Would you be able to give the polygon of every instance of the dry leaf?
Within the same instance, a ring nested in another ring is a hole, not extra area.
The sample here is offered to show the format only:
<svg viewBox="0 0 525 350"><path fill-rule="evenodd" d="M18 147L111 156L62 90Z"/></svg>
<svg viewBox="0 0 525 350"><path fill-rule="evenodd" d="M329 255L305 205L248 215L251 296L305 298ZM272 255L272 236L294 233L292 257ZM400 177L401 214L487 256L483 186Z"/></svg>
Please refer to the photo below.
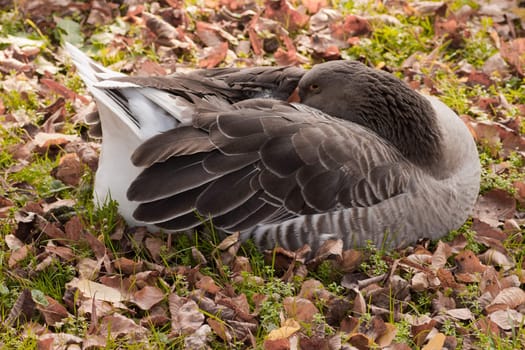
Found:
<svg viewBox="0 0 525 350"><path fill-rule="evenodd" d="M77 266L78 274L80 279L95 280L98 275L100 271L100 262L96 260L88 258L82 258L78 261Z"/></svg>
<svg viewBox="0 0 525 350"><path fill-rule="evenodd" d="M59 257L67 262L74 261L77 257L76 253L71 248L67 247L59 246L54 246L51 241L45 248L45 251L55 256Z"/></svg>
<svg viewBox="0 0 525 350"><path fill-rule="evenodd" d="M145 239L145 245L150 254L154 261L158 263L162 263L162 259L160 253L162 248L165 244L165 242L160 239L156 237L149 237Z"/></svg>
<svg viewBox="0 0 525 350"><path fill-rule="evenodd" d="M53 170L52 175L63 182L64 184L72 186L77 186L80 182L80 180L84 172L83 166L77 154L73 153L68 153L61 157L57 168Z"/></svg>
<svg viewBox="0 0 525 350"><path fill-rule="evenodd" d="M502 42L500 51L501 55L513 68L517 70L520 75L525 76L525 61L524 57L525 49L525 38L517 38L508 42Z"/></svg>
<svg viewBox="0 0 525 350"><path fill-rule="evenodd" d="M37 308L44 317L46 324L53 327L56 323L69 316L69 314L65 307L52 298L46 295L46 299L48 304L46 305L36 304Z"/></svg>
<svg viewBox="0 0 525 350"><path fill-rule="evenodd" d="M498 250L493 249L489 249L479 256L480 260L488 265L501 266L505 271L509 270L515 266L514 261L507 255L503 253Z"/></svg>
<svg viewBox="0 0 525 350"><path fill-rule="evenodd" d="M203 49L201 57L199 61L199 67L204 68L212 68L218 66L226 57L228 50L228 42L223 42L219 44L212 47L208 47Z"/></svg>
<svg viewBox="0 0 525 350"><path fill-rule="evenodd" d="M458 273L467 273L471 274L476 273L482 273L486 268L479 260L477 256L471 251L467 250L461 252L457 255L455 259L458 270Z"/></svg>
<svg viewBox="0 0 525 350"><path fill-rule="evenodd" d="M525 316L521 313L515 310L509 309L507 310L498 310L489 314L489 319L496 324L503 330L510 330L517 327L522 327L525 320Z"/></svg>
<svg viewBox="0 0 525 350"><path fill-rule="evenodd" d="M232 337L231 333L228 329L227 325L223 322L210 318L207 321L208 324L214 332L217 335L225 342L227 343L231 341L233 337Z"/></svg>
<svg viewBox="0 0 525 350"><path fill-rule="evenodd" d="M391 344L395 337L397 333L397 329L394 324L389 323L385 323L385 328L384 332L377 337L376 340L377 345L382 348L391 345Z"/></svg>
<svg viewBox="0 0 525 350"><path fill-rule="evenodd" d="M273 340L286 339L288 338L300 329L300 325L299 324L296 320L292 319L286 319L281 327L273 330L267 335L266 340L271 341Z"/></svg>
<svg viewBox="0 0 525 350"><path fill-rule="evenodd" d="M18 265L19 262L22 261L28 257L29 252L33 251L32 250L31 246L27 245L25 245L11 252L11 253L8 260L8 267L11 269Z"/></svg>
<svg viewBox="0 0 525 350"><path fill-rule="evenodd" d="M321 10L322 9L327 7L328 5L328 0L301 0L302 4L306 7L309 13L314 14Z"/></svg>
<svg viewBox="0 0 525 350"><path fill-rule="evenodd" d="M441 333L436 333L432 338L426 345L422 347L422 350L438 350L442 349L445 342L446 335L445 337L445 335Z"/></svg>
<svg viewBox="0 0 525 350"><path fill-rule="evenodd" d="M501 309L513 309L520 305L525 304L525 291L518 287L510 287L500 291L489 306L486 308L489 313L496 310Z"/></svg>
<svg viewBox="0 0 525 350"><path fill-rule="evenodd" d="M132 295L131 301L143 310L149 310L155 305L164 299L165 295L159 288L152 286L146 286Z"/></svg>
<svg viewBox="0 0 525 350"><path fill-rule="evenodd" d="M109 336L114 339L124 337L128 337L135 340L139 340L145 338L149 332L146 328L136 324L133 320L117 313L106 316L101 319L100 325L99 334L103 336Z"/></svg>
<svg viewBox="0 0 525 350"><path fill-rule="evenodd" d="M39 350L48 350L69 349L73 349L76 344L79 350L82 343L83 345L83 338L79 337L72 334L62 333L47 333L39 336L37 341Z"/></svg>
<svg viewBox="0 0 525 350"><path fill-rule="evenodd" d="M447 244L441 241L439 241L437 246L432 256L432 261L431 265L434 270L436 270L440 268L444 268L446 264L448 259L451 255L452 251L451 247Z"/></svg>
<svg viewBox="0 0 525 350"><path fill-rule="evenodd" d="M22 248L24 245L24 243L14 235L13 234L9 234L3 237L4 241L7 245L10 250L13 251Z"/></svg>
<svg viewBox="0 0 525 350"><path fill-rule="evenodd" d="M361 349L367 349L374 348L375 346L373 339L371 339L364 334L360 333L358 333L351 335L350 338L349 337L348 342L356 348Z"/></svg>
<svg viewBox="0 0 525 350"><path fill-rule="evenodd" d="M115 268L116 269L122 273L128 275L134 274L143 271L144 265L142 261L136 261L123 257L121 257L116 259L113 263Z"/></svg>
<svg viewBox="0 0 525 350"><path fill-rule="evenodd" d="M169 306L172 322L172 333L179 334L191 334L201 327L204 322L204 315L200 312L199 307L195 301L180 297L172 292L169 297Z"/></svg>
<svg viewBox="0 0 525 350"><path fill-rule="evenodd" d="M39 152L43 152L47 151L50 147L55 146L64 146L68 143L75 141L80 141L79 137L75 135L69 135L57 133L50 133L39 132L35 136L33 141Z"/></svg>
<svg viewBox="0 0 525 350"><path fill-rule="evenodd" d="M264 15L268 18L273 19L281 23L287 30L291 31L296 30L304 26L308 23L309 17L293 8L289 2L285 0L265 0L265 6Z"/></svg>
<svg viewBox="0 0 525 350"><path fill-rule="evenodd" d="M196 284L196 287L205 291L208 293L212 294L216 294L222 289L218 286L217 286L215 282L211 277L207 276L204 276L198 280Z"/></svg>
<svg viewBox="0 0 525 350"><path fill-rule="evenodd" d="M461 308L457 309L452 309L446 310L446 314L455 318L459 320L473 320L474 316L471 311L467 308Z"/></svg>
<svg viewBox="0 0 525 350"><path fill-rule="evenodd" d="M289 339L287 338L280 338L274 340L268 339L264 340L264 346L263 344L264 350L287 350L291 349L291 343Z"/></svg>
<svg viewBox="0 0 525 350"><path fill-rule="evenodd" d="M298 293L298 297L307 299L313 302L318 301L322 301L327 302L335 296L325 289L323 284L319 280L309 279L303 282L301 286L300 292Z"/></svg>
<svg viewBox="0 0 525 350"><path fill-rule="evenodd" d="M286 297L283 301L283 305L287 316L296 320L300 322L312 322L314 315L320 312L311 301L307 299L295 297Z"/></svg>
<svg viewBox="0 0 525 350"><path fill-rule="evenodd" d="M107 302L111 303L116 307L127 308L121 303L129 298L120 291L120 290L110 287L104 285L96 282L91 281L87 279L81 279L75 278L66 285L67 288L77 288L83 298L92 299L96 299Z"/></svg>
<svg viewBox="0 0 525 350"><path fill-rule="evenodd" d="M207 325L203 325L192 334L184 338L184 344L187 349L207 349L208 339L211 334L211 327Z"/></svg>

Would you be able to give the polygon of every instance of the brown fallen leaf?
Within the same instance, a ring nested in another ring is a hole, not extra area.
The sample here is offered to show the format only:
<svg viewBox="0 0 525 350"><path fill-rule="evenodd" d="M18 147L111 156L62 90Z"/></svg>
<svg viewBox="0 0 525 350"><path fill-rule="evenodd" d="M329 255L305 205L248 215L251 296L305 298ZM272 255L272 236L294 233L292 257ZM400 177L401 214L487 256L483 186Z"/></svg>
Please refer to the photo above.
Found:
<svg viewBox="0 0 525 350"><path fill-rule="evenodd" d="M203 49L201 57L198 64L200 68L212 68L218 66L226 57L228 50L228 42L223 42L212 47L208 47Z"/></svg>
<svg viewBox="0 0 525 350"><path fill-rule="evenodd" d="M157 304L164 299L165 293L157 287L151 286L146 286L133 294L130 301L137 305L137 306L143 310L150 310L153 306Z"/></svg>
<svg viewBox="0 0 525 350"><path fill-rule="evenodd" d="M326 0L301 0L301 2L306 8L310 14L314 14L321 10L322 9L327 7L328 5L328 1Z"/></svg>
<svg viewBox="0 0 525 350"><path fill-rule="evenodd" d="M227 343L231 341L233 337L227 326L225 322L223 322L216 320L210 317L207 321L208 324L215 333L217 335L225 342Z"/></svg>
<svg viewBox="0 0 525 350"><path fill-rule="evenodd" d="M56 323L69 316L69 314L66 308L54 299L46 295L47 305L36 304L37 308L44 317L45 321L48 326L54 326Z"/></svg>
<svg viewBox="0 0 525 350"><path fill-rule="evenodd" d="M411 326L411 334L414 339L415 344L419 346L422 346L431 330L436 326L437 322L433 319L429 320L429 321L414 325ZM437 348L435 349L441 349L441 347Z"/></svg>
<svg viewBox="0 0 525 350"><path fill-rule="evenodd" d="M44 78L40 79L40 83L41 83L54 92L59 95L60 95L69 100L73 100L75 99L77 95L75 92L56 81L49 79Z"/></svg>
<svg viewBox="0 0 525 350"><path fill-rule="evenodd" d="M22 261L28 257L30 252L33 250L33 247L29 245L25 245L12 251L9 257L8 262L7 264L10 269L12 269L18 265L18 263Z"/></svg>
<svg viewBox="0 0 525 350"><path fill-rule="evenodd" d="M62 156L57 167L52 171L52 175L62 182L67 185L73 186L77 186L80 182L82 176L84 172L83 166L77 154L73 153L69 153Z"/></svg>
<svg viewBox="0 0 525 350"><path fill-rule="evenodd" d="M169 308L172 322L172 333L177 335L184 334L191 334L201 327L204 322L205 317L200 311L199 307L195 301L183 298L174 293L169 295Z"/></svg>
<svg viewBox="0 0 525 350"><path fill-rule="evenodd" d="M40 153L44 153L49 150L49 148L58 146L62 147L71 142L75 141L79 141L79 137L75 135L69 135L58 133L49 133L39 132L34 136L33 142L37 148L35 150Z"/></svg>
<svg viewBox="0 0 525 350"><path fill-rule="evenodd" d="M263 346L264 350L287 350L291 349L290 342L291 341L287 338L281 338L277 339L266 339L264 342Z"/></svg>
<svg viewBox="0 0 525 350"><path fill-rule="evenodd" d="M384 324L385 328L383 332L377 336L376 341L377 345L382 348L386 347L391 345L397 333L397 329L396 326L390 323L386 323Z"/></svg>
<svg viewBox="0 0 525 350"><path fill-rule="evenodd" d="M451 316L456 319L465 321L466 320L472 320L475 318L472 312L467 308L453 308L455 309L450 309L445 311L447 315Z"/></svg>
<svg viewBox="0 0 525 350"><path fill-rule="evenodd" d="M208 338L213 338L209 336L211 336L212 330L209 325L203 325L197 329L194 333L184 338L184 345L186 349L204 349L208 348L208 344L209 340Z"/></svg>
<svg viewBox="0 0 525 350"><path fill-rule="evenodd" d="M354 333L356 334L352 334L348 340L349 343L356 348L360 349L361 350L370 349L376 347L376 345L373 340L366 336L365 334L361 333Z"/></svg>
<svg viewBox="0 0 525 350"><path fill-rule="evenodd" d="M491 313L488 316L491 322L497 324L500 329L508 331L514 328L521 327L525 321L525 316L521 313L515 310L511 309L505 310L498 310Z"/></svg>
<svg viewBox="0 0 525 350"><path fill-rule="evenodd" d="M78 276L80 279L95 280L99 273L100 272L101 262L93 259L87 258L81 258L78 262L76 268L78 272Z"/></svg>
<svg viewBox="0 0 525 350"><path fill-rule="evenodd" d="M250 322L254 320L254 316L250 312L250 305L247 298L246 294L242 293L233 297L229 297L217 298L217 304L225 306L235 311L237 321L238 320L246 321Z"/></svg>
<svg viewBox="0 0 525 350"><path fill-rule="evenodd" d="M39 336L37 342L39 350L46 350L65 349L74 348L76 345L79 349L81 344L85 345L82 338L72 334L64 333L47 333Z"/></svg>
<svg viewBox="0 0 525 350"><path fill-rule="evenodd" d="M344 32L347 36L345 39L349 37L361 36L367 34L371 32L371 26L366 18L355 15L346 15L342 28Z"/></svg>
<svg viewBox="0 0 525 350"><path fill-rule="evenodd" d="M125 337L137 341L143 339L148 335L149 331L145 328L137 324L131 319L117 313L106 316L101 319L99 331L99 335L108 336L114 339Z"/></svg>
<svg viewBox="0 0 525 350"><path fill-rule="evenodd" d="M74 253L72 249L68 247L58 246L53 245L51 241L45 248L44 248L46 252L59 257L64 261L69 262L75 260L77 257L76 253Z"/></svg>
<svg viewBox="0 0 525 350"><path fill-rule="evenodd" d="M367 304L364 297L360 291L356 290L355 289L356 295L354 299L354 304L352 310L356 315L362 315L366 313L367 309Z"/></svg>
<svg viewBox="0 0 525 350"><path fill-rule="evenodd" d="M147 237L145 240L145 246L153 260L157 263L162 263L161 252L162 247L165 246L165 242L159 238L157 237Z"/></svg>
<svg viewBox="0 0 525 350"><path fill-rule="evenodd" d="M432 253L431 265L432 269L436 270L442 268L444 268L446 264L449 257L451 256L452 252L452 248L448 244L443 242L440 240L433 254Z"/></svg>
<svg viewBox="0 0 525 350"><path fill-rule="evenodd" d="M516 202L512 196L506 191L499 189L493 189L479 197L474 209L473 217L476 218L493 226L500 220L511 219L516 211Z"/></svg>
<svg viewBox="0 0 525 350"><path fill-rule="evenodd" d="M493 300L491 304L486 307L487 312L491 313L497 310L514 309L520 305L525 304L525 291L518 287L510 287L500 291Z"/></svg>
<svg viewBox="0 0 525 350"><path fill-rule="evenodd" d="M311 301L307 299L295 297L286 297L283 301L284 310L288 318L292 318L300 322L304 322L311 323L313 320L315 314L319 313L319 311L315 305Z"/></svg>
<svg viewBox="0 0 525 350"><path fill-rule="evenodd" d="M521 76L525 76L525 61L524 57L525 49L525 38L517 38L508 42L502 42L500 51L501 55Z"/></svg>
<svg viewBox="0 0 525 350"><path fill-rule="evenodd" d="M243 272L246 272L251 273L252 271L251 263L249 258L241 256L236 256L232 264L232 272L235 274L239 274Z"/></svg>
<svg viewBox="0 0 525 350"><path fill-rule="evenodd" d="M299 341L299 343L300 349L309 350L309 349L314 350L314 349L321 350L329 350L331 349L330 344L330 339L314 335L315 336L308 337L304 336L300 336Z"/></svg>
<svg viewBox="0 0 525 350"><path fill-rule="evenodd" d="M342 322L343 322L350 311L352 307L351 301L345 298L336 297L328 301L326 305L326 310L324 313L326 321L329 325L334 327L337 326L341 326Z"/></svg>
<svg viewBox="0 0 525 350"><path fill-rule="evenodd" d="M493 249L489 249L479 256L480 260L487 265L492 265L502 267L504 271L507 271L514 267L515 265L514 261L508 255L503 253L499 250Z"/></svg>
<svg viewBox="0 0 525 350"><path fill-rule="evenodd" d="M264 16L271 19L275 20L279 22L289 31L293 31L305 26L308 22L309 16L298 11L286 0L266 0L265 5Z"/></svg>
<svg viewBox="0 0 525 350"><path fill-rule="evenodd" d="M144 268L144 265L142 261L135 261L124 257L120 257L116 259L115 259L113 263L116 270L126 275L137 274L135 273L142 272Z"/></svg>
<svg viewBox="0 0 525 350"><path fill-rule="evenodd" d="M196 287L206 292L214 295L218 293L221 289L210 276L203 276L203 277L199 279L196 283Z"/></svg>
<svg viewBox="0 0 525 350"><path fill-rule="evenodd" d="M148 315L140 320L140 324L145 327L155 326L156 327L160 327L166 325L170 320L168 316L167 309L165 305L154 305L149 311Z"/></svg>
<svg viewBox="0 0 525 350"><path fill-rule="evenodd" d="M297 296L301 298L307 299L313 302L320 301L327 302L335 296L325 289L324 285L319 281L314 279L308 279L303 282L300 290Z"/></svg>

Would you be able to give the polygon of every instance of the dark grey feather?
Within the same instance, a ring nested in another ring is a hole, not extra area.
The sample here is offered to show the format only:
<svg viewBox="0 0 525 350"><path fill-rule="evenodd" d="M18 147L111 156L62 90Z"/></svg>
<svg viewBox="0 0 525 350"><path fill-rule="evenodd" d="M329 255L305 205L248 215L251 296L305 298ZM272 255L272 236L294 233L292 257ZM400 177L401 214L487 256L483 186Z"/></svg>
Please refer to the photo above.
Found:
<svg viewBox="0 0 525 350"><path fill-rule="evenodd" d="M212 151L215 147L211 142L208 134L198 129L191 127L179 127L153 137L141 144L133 154L131 159L134 165L138 167L148 167L155 163L163 162L169 158L180 155L189 155L197 153Z"/></svg>

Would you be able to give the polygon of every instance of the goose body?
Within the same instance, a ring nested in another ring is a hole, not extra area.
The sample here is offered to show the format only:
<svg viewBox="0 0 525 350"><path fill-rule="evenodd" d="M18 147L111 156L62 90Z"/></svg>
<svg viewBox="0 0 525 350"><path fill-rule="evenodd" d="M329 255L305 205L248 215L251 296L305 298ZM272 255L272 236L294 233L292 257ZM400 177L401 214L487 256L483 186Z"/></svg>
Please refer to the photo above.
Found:
<svg viewBox="0 0 525 350"><path fill-rule="evenodd" d="M261 249L278 245L294 250L308 243L315 251L324 240L341 238L347 248L364 246L368 241L391 248L403 246L424 237L435 239L462 225L471 212L479 190L480 166L476 146L467 128L454 112L436 98L419 94L388 73L371 69L357 62L337 61L317 65L310 71L289 67L269 67L203 70L164 77L129 77L106 69L92 61L75 47L67 45L68 50L80 74L97 103L102 129L102 147L95 183L95 200L102 202L110 196L119 203L119 211L129 224L147 226L151 230L180 231L194 228L205 218L210 218L215 226L227 232L240 231L244 237L251 237ZM302 103L290 103L285 101L297 87Z"/></svg>

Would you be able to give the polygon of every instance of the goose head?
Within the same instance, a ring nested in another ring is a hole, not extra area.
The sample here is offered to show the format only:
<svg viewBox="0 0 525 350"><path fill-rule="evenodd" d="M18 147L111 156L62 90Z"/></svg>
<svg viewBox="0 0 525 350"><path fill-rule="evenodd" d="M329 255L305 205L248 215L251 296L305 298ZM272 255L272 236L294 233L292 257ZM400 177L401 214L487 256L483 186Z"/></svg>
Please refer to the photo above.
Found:
<svg viewBox="0 0 525 350"><path fill-rule="evenodd" d="M440 163L442 156L442 137L434 109L427 99L413 90L401 80L386 72L370 68L357 61L333 61L314 66L310 71L305 74L298 84L298 92L301 103L318 109L330 115L359 124L371 130L390 143L401 152L407 160L422 168L432 169Z"/></svg>

